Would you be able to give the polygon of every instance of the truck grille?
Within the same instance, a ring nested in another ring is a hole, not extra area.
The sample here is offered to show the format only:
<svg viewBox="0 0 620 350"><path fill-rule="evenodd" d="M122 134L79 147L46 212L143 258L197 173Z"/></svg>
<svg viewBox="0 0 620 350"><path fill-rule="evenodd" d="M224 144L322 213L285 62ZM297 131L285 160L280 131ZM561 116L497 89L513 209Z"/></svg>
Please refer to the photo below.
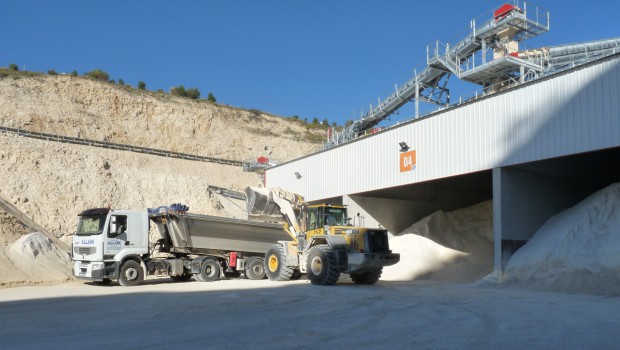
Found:
<svg viewBox="0 0 620 350"><path fill-rule="evenodd" d="M372 253L390 253L387 233L386 231L367 231L367 252Z"/></svg>
<svg viewBox="0 0 620 350"><path fill-rule="evenodd" d="M92 254L93 247L74 247L74 253L77 254L84 255L88 255Z"/></svg>

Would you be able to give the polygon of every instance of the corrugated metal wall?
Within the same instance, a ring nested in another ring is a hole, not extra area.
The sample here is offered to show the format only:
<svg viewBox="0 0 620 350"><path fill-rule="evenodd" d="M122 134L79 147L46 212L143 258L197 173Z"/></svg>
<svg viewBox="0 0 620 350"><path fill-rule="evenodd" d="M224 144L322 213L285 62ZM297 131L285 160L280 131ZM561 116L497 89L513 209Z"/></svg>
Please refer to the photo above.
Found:
<svg viewBox="0 0 620 350"><path fill-rule="evenodd" d="M301 194L309 201L430 180L499 167L612 147L620 146L620 55L525 85L518 88L484 98L344 145L269 169L266 178L267 187L281 187ZM416 170L400 172L400 142L406 142L416 153ZM296 172L302 176L298 180Z"/></svg>

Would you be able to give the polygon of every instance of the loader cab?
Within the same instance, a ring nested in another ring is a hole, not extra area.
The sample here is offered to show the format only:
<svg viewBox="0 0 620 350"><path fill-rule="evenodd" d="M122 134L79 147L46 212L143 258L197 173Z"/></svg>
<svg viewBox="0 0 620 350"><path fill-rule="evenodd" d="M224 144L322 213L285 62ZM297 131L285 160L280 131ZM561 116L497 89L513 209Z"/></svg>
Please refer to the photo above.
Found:
<svg viewBox="0 0 620 350"><path fill-rule="evenodd" d="M304 225L304 231L306 232L318 230L323 230L325 226L345 226L347 218L347 209L343 206L335 206L323 204L319 205L309 206L305 212L302 221Z"/></svg>

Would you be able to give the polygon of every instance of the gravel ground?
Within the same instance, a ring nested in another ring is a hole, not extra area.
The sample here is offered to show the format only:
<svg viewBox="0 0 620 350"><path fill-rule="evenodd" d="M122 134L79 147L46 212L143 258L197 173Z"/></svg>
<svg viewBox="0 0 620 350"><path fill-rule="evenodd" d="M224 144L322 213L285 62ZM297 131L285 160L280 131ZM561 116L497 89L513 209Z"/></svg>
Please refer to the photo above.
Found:
<svg viewBox="0 0 620 350"><path fill-rule="evenodd" d="M173 283L166 279L153 279L138 287L100 286L87 283L77 283L54 286L22 287L0 290L0 337L3 347L9 349L143 348L154 349L170 347L236 349L244 347L279 349L349 348L486 349L615 349L620 339L620 298L524 291L476 285L463 285L411 282L381 282L373 286L359 286L344 282L332 287L313 286L306 280L279 283L267 281L229 280L206 283L195 282Z"/></svg>

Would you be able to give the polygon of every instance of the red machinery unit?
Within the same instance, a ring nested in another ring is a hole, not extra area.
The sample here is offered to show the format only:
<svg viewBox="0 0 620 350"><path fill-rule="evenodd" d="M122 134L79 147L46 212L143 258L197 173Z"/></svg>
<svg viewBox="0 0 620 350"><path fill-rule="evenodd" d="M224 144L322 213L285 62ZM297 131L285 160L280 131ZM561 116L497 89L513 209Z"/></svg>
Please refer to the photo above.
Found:
<svg viewBox="0 0 620 350"><path fill-rule="evenodd" d="M494 12L494 18L496 22L508 15L508 14L514 10L515 10L515 6L507 3L501 6L495 11Z"/></svg>

